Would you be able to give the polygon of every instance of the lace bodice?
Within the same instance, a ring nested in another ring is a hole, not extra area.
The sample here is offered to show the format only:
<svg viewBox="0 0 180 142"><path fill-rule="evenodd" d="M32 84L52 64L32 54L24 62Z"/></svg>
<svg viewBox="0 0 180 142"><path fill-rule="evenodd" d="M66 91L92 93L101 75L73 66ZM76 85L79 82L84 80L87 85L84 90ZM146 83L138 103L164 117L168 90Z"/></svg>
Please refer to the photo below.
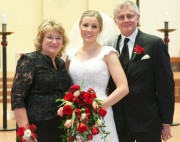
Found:
<svg viewBox="0 0 180 142"><path fill-rule="evenodd" d="M83 90L88 91L86 90L90 87L94 89L96 91L98 98L104 99L106 96L106 90L108 82L110 75L106 62L103 60L105 56L111 52L118 52L113 48L108 46L104 46L98 56L95 57L88 60L82 61L80 60L75 56L78 49L77 48L73 48L68 50L67 54L70 60L71 60L69 68L69 72L73 82L73 84L77 84L82 85Z"/></svg>

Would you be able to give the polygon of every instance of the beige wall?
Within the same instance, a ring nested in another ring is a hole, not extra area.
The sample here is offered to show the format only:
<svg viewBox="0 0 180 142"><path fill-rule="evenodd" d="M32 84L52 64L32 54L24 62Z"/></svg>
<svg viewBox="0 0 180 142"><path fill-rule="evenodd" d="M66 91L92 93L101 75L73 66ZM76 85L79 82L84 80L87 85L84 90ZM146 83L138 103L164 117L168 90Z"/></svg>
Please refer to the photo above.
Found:
<svg viewBox="0 0 180 142"><path fill-rule="evenodd" d="M8 45L6 49L7 51L7 71L13 71L15 70L16 62L16 52L21 52L30 51L34 49L33 42L36 32L37 29L37 25L41 22L42 17L43 5L43 0L0 0L0 16L1 18L3 13L6 13L7 17L7 31L10 32L14 32L14 34L10 35L7 37ZM0 49L1 55L0 61L1 60L2 60L2 48ZM2 62L1 63L1 71L2 69Z"/></svg>
<svg viewBox="0 0 180 142"><path fill-rule="evenodd" d="M94 9L104 13L112 17L112 13L115 3L120 0L0 0L0 19L3 13L6 13L8 22L7 30L15 33L7 37L8 42L7 51L7 71L14 71L16 66L16 52L25 52L34 50L33 40L34 40L36 34L37 28L41 21L46 18L51 18L60 20L68 34L71 29L76 22L79 17L85 10L90 9ZM140 0L140 9L141 15L140 28L145 32L157 35L163 38L163 33L158 32L157 29L164 27L163 23L164 19L164 13L167 12L169 13L169 17L170 23L169 27L177 29L177 30L169 34L170 40L169 47L169 51L171 56L179 56L180 44L180 15L178 14L180 1L178 0L171 0L173 1L165 0L153 0L149 1L145 0ZM1 56L0 61L2 58L2 47L0 50ZM0 69L2 70L2 61L1 60Z"/></svg>

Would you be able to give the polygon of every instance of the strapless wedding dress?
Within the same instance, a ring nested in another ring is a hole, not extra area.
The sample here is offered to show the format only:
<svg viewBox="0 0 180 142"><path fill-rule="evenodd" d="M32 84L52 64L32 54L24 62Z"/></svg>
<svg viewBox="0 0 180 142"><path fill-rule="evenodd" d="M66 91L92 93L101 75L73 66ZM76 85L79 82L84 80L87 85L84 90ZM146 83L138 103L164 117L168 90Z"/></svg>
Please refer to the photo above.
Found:
<svg viewBox="0 0 180 142"><path fill-rule="evenodd" d="M70 60L69 71L71 77L74 85L75 84L81 85L83 81L82 89L85 91L87 91L89 87L94 89L98 98L103 100L107 97L106 90L108 82L110 75L106 62L103 60L104 56L105 56L111 52L117 52L113 47L105 46L104 46L98 56L95 57L91 59L87 60L84 61L80 60L75 56L78 49L79 48L72 48L67 51L67 55ZM110 109L107 109L107 113L105 117L106 131L111 132L110 135L107 136L107 142L119 142L114 121L112 108L108 108ZM97 135L92 138L94 139L89 142L104 142L100 135Z"/></svg>

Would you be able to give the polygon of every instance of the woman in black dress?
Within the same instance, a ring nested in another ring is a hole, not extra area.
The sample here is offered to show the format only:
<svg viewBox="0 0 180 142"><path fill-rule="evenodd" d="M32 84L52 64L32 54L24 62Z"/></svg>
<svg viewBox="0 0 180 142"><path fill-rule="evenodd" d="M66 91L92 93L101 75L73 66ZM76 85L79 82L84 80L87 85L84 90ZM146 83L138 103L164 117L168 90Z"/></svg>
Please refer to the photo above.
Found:
<svg viewBox="0 0 180 142"><path fill-rule="evenodd" d="M12 109L14 112L17 123L18 128L23 127L27 130L29 125L34 124L37 126L36 133L38 135L37 140L39 142L60 142L60 136L64 132L57 127L60 125L60 119L57 115L58 104L55 102L59 98L63 98L65 92L69 89L71 82L66 70L64 61L60 58L68 42L68 40L63 27L62 28L61 24L53 20L45 20L40 24L36 38L35 43L36 51L22 55L17 64L16 71L13 82L12 91ZM31 142L36 141L31 136L24 142Z"/></svg>

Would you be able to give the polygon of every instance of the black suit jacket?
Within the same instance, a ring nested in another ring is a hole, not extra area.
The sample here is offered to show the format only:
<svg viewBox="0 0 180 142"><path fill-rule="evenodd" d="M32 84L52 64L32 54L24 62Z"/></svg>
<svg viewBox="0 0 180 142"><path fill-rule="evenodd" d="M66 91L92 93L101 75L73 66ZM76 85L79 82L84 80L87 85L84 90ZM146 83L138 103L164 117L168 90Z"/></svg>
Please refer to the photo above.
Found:
<svg viewBox="0 0 180 142"><path fill-rule="evenodd" d="M125 72L127 77L129 88L129 94L124 98L116 104L113 107L115 121L116 123L117 130L119 133L125 125L129 127L132 131L137 132L143 132L161 130L162 126L162 123L167 124L171 124L173 119L174 109L174 84L173 75L170 64L170 58L165 45L162 40L158 37L144 33L139 30L135 42L134 47L138 45L144 48L144 52L141 54L136 56L134 60L129 62L128 68L126 72ZM105 44L110 46L116 47L117 42L117 38L113 40ZM113 91L115 87L111 78L109 82L109 87L110 91ZM146 55L149 55L150 59L141 60L141 58Z"/></svg>

